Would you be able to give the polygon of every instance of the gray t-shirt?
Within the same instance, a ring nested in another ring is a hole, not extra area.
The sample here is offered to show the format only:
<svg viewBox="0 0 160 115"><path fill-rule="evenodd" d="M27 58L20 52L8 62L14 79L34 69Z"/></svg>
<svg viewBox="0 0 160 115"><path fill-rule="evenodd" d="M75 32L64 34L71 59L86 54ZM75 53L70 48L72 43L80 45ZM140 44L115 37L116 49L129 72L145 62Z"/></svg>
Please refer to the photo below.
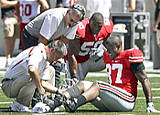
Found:
<svg viewBox="0 0 160 115"><path fill-rule="evenodd" d="M44 12L38 16L26 25L25 28L31 35L37 38L39 38L40 34L48 40L51 40L59 37L60 36L64 35L67 39L74 39L74 35L75 36L78 25L78 24L72 27L70 27L67 25L66 24L64 17L66 14L68 10L68 8L53 8L55 9L50 9Z"/></svg>

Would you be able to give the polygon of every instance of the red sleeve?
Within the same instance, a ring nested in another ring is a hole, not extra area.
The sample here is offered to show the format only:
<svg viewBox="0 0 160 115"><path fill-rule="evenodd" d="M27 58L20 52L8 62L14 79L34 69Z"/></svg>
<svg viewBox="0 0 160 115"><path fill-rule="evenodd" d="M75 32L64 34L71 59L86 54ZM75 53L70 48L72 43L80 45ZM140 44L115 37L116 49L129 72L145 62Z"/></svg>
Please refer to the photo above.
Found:
<svg viewBox="0 0 160 115"><path fill-rule="evenodd" d="M130 51L129 62L134 63L139 63L143 62L143 55L142 51L141 51L138 49L131 49Z"/></svg>
<svg viewBox="0 0 160 115"><path fill-rule="evenodd" d="M107 51L105 51L103 56L103 60L106 65L108 59L107 59L109 55Z"/></svg>

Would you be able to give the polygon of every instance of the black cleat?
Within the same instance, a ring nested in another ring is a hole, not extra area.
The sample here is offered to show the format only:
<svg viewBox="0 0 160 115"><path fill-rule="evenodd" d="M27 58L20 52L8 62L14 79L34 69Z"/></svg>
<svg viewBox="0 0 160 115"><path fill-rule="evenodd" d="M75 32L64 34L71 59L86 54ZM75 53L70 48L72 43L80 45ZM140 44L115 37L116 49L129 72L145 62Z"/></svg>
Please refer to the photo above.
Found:
<svg viewBox="0 0 160 115"><path fill-rule="evenodd" d="M77 98L75 98L67 99L64 95L63 100L63 104L65 108L66 112L75 112L77 108L76 104L77 106Z"/></svg>

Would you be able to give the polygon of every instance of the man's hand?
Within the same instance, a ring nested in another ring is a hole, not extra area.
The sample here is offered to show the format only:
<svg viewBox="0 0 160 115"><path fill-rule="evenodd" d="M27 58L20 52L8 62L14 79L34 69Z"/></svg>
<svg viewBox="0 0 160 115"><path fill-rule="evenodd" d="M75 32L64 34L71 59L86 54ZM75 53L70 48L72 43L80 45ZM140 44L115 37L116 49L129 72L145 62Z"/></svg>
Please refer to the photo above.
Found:
<svg viewBox="0 0 160 115"><path fill-rule="evenodd" d="M41 86L42 87L38 87L38 90L40 94L44 95L45 93L45 89Z"/></svg>
<svg viewBox="0 0 160 115"><path fill-rule="evenodd" d="M103 57L104 50L103 49L93 48L92 49L89 54L90 54L90 58L96 62Z"/></svg>
<svg viewBox="0 0 160 115"><path fill-rule="evenodd" d="M160 113L160 111L156 110L154 107L154 106L153 102L149 102L148 104L147 102L147 107L146 111L149 113L153 112L154 113Z"/></svg>

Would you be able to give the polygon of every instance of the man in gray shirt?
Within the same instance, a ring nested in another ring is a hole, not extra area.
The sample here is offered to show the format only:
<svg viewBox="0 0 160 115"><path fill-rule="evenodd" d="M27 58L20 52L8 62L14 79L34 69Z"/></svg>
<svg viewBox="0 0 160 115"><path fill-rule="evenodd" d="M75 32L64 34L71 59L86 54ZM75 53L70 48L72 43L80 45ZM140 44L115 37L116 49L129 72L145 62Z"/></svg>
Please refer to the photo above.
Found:
<svg viewBox="0 0 160 115"><path fill-rule="evenodd" d="M25 27L22 33L22 39L24 46L25 50L27 48L38 44L38 42L41 42L46 45L52 40L61 36L61 40L62 40L66 43L70 42L68 41L75 38L73 37L75 36L78 24L79 21L83 19L85 14L85 10L84 7L78 4L74 4L71 8L58 8L50 9L44 12L38 16L25 26Z"/></svg>

